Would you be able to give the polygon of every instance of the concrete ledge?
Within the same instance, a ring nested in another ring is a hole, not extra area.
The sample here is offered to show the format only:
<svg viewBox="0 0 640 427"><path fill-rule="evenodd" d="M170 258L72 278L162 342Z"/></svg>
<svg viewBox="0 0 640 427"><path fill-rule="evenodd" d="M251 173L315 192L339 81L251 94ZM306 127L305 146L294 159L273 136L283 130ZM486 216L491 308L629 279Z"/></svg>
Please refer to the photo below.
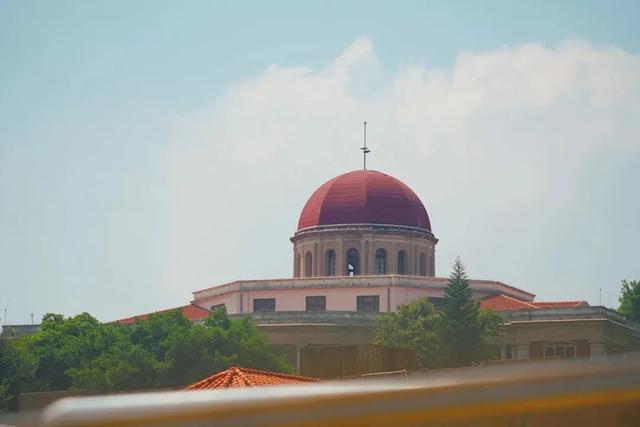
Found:
<svg viewBox="0 0 640 427"><path fill-rule="evenodd" d="M342 311L318 312L290 311L278 311L280 312L258 313L254 313L230 315L231 318L238 318L248 315L260 325L267 324L318 324L374 326L378 324L377 320L381 313L365 313Z"/></svg>

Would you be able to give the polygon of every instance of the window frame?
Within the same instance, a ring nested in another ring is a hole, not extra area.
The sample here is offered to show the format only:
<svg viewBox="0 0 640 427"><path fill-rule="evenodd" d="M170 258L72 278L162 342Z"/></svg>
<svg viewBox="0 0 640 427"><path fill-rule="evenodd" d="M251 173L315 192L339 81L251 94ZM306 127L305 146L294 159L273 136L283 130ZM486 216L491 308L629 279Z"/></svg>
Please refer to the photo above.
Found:
<svg viewBox="0 0 640 427"><path fill-rule="evenodd" d="M346 276L355 276L360 275L360 251L354 248L349 248L345 254L346 264L345 262ZM353 260L351 254L355 254L355 262L349 262ZM353 270L350 270L349 266L353 266Z"/></svg>
<svg viewBox="0 0 640 427"><path fill-rule="evenodd" d="M382 275L386 274L387 268L387 254L385 248L378 248L375 253L375 274Z"/></svg>
<svg viewBox="0 0 640 427"><path fill-rule="evenodd" d="M227 311L226 307L226 303L222 303L218 304L215 304L210 307L210 312L214 313L219 310L222 309L222 310L225 314Z"/></svg>
<svg viewBox="0 0 640 427"><path fill-rule="evenodd" d="M358 295L356 301L356 311L360 313L380 313L380 295ZM376 308L377 306L376 310L366 308L371 304L372 308L375 304ZM374 305L366 301L370 300L370 301L375 301Z"/></svg>
<svg viewBox="0 0 640 427"><path fill-rule="evenodd" d="M276 312L276 298L274 297L272 298L255 298L254 297L252 306L253 310L253 313L269 313ZM257 309L257 302L258 304L263 303L267 301L273 301L273 309L271 309L271 305L267 308Z"/></svg>
<svg viewBox="0 0 640 427"><path fill-rule="evenodd" d="M556 357L566 359L572 359L577 357L577 344L568 342L548 342L544 344L543 357L546 358Z"/></svg>
<svg viewBox="0 0 640 427"><path fill-rule="evenodd" d="M421 252L419 256L419 275L425 277L428 275L427 270L427 257L425 252Z"/></svg>
<svg viewBox="0 0 640 427"><path fill-rule="evenodd" d="M399 250L397 256L397 274L400 275L406 275L406 251L402 250Z"/></svg>
<svg viewBox="0 0 640 427"><path fill-rule="evenodd" d="M325 273L327 276L335 276L336 274L336 254L335 250L331 249L330 249L326 251L325 261L326 263L325 270L326 268Z"/></svg>
<svg viewBox="0 0 640 427"><path fill-rule="evenodd" d="M305 299L305 312L326 312L326 296L322 295L312 295L310 296L306 296ZM313 300L322 301L321 305L323 309L310 309L311 304L309 302Z"/></svg>
<svg viewBox="0 0 640 427"><path fill-rule="evenodd" d="M312 277L313 275L313 256L310 250L305 253L304 264L304 277Z"/></svg>

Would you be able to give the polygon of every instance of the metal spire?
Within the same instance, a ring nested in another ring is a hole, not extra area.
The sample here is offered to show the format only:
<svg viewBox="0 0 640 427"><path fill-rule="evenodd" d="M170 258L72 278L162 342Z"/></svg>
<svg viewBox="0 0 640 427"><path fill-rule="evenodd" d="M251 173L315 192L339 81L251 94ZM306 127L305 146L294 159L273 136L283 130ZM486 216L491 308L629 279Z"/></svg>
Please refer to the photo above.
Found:
<svg viewBox="0 0 640 427"><path fill-rule="evenodd" d="M363 147L359 148L363 151L363 162L364 170L366 170L366 157L369 152L370 154L370 150L367 148L366 141L366 127L367 123L365 120L364 125L364 143Z"/></svg>

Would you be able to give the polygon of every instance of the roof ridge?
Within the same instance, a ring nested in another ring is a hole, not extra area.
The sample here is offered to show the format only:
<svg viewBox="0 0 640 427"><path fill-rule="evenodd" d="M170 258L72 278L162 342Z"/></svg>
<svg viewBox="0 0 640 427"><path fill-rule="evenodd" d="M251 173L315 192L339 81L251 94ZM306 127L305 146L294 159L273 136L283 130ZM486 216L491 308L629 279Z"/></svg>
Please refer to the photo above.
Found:
<svg viewBox="0 0 640 427"><path fill-rule="evenodd" d="M248 368L243 368L239 366L230 366L229 368L185 388L187 390L211 389L218 388L245 387L249 387L274 384L287 383L294 384L308 382L317 382L318 380L313 378L281 373Z"/></svg>
<svg viewBox="0 0 640 427"><path fill-rule="evenodd" d="M498 294L496 295L492 295L482 299L482 301L485 301L494 298L503 298L508 299L512 301L516 301L517 302L535 309L539 309L539 307L535 306L533 303L521 300L510 296L505 294Z"/></svg>
<svg viewBox="0 0 640 427"><path fill-rule="evenodd" d="M303 376L292 374L268 371L258 369L250 368L238 368L247 373L264 374L284 378L297 379L301 379L313 381L317 381L317 379L310 377Z"/></svg>
<svg viewBox="0 0 640 427"><path fill-rule="evenodd" d="M250 386L255 386L256 384L252 381L250 379L243 370L242 368L238 367L233 367L233 372L242 379L244 383Z"/></svg>

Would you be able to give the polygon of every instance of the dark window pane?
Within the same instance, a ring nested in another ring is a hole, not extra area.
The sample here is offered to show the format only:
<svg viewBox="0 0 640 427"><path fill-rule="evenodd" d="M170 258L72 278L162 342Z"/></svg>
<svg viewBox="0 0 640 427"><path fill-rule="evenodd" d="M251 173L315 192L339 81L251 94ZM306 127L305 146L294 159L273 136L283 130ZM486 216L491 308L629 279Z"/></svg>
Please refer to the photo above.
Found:
<svg viewBox="0 0 640 427"><path fill-rule="evenodd" d="M397 273L401 275L404 275L406 270L405 267L405 252L401 250L398 254L397 267Z"/></svg>
<svg viewBox="0 0 640 427"><path fill-rule="evenodd" d="M379 312L379 295L372 295L370 296L357 296L357 312Z"/></svg>
<svg viewBox="0 0 640 427"><path fill-rule="evenodd" d="M547 357L553 357L554 355L553 347L546 347L544 356Z"/></svg>
<svg viewBox="0 0 640 427"><path fill-rule="evenodd" d="M322 312L326 311L326 296L306 296L306 311L313 312Z"/></svg>
<svg viewBox="0 0 640 427"><path fill-rule="evenodd" d="M419 275L424 276L428 275L427 274L426 265L426 255L423 253L421 253L419 259Z"/></svg>
<svg viewBox="0 0 640 427"><path fill-rule="evenodd" d="M359 254L357 250L352 248L347 251L346 264L346 274L349 276L360 275L359 260Z"/></svg>
<svg viewBox="0 0 640 427"><path fill-rule="evenodd" d="M385 274L386 272L386 251L383 249L379 249L376 251L375 258L375 262L376 274Z"/></svg>
<svg viewBox="0 0 640 427"><path fill-rule="evenodd" d="M569 347L566 347L565 357L568 358L574 358L575 356L575 348L571 346L567 346Z"/></svg>
<svg viewBox="0 0 640 427"><path fill-rule="evenodd" d="M313 266L313 262L312 255L309 251L305 256L305 271L304 273L305 277L310 277L312 276Z"/></svg>
<svg viewBox="0 0 640 427"><path fill-rule="evenodd" d="M253 312L275 312L276 303L275 302L275 298L266 298L262 299L253 299Z"/></svg>
<svg viewBox="0 0 640 427"><path fill-rule="evenodd" d="M334 250L328 250L326 256L326 275L329 276L334 276L335 274L336 254Z"/></svg>

